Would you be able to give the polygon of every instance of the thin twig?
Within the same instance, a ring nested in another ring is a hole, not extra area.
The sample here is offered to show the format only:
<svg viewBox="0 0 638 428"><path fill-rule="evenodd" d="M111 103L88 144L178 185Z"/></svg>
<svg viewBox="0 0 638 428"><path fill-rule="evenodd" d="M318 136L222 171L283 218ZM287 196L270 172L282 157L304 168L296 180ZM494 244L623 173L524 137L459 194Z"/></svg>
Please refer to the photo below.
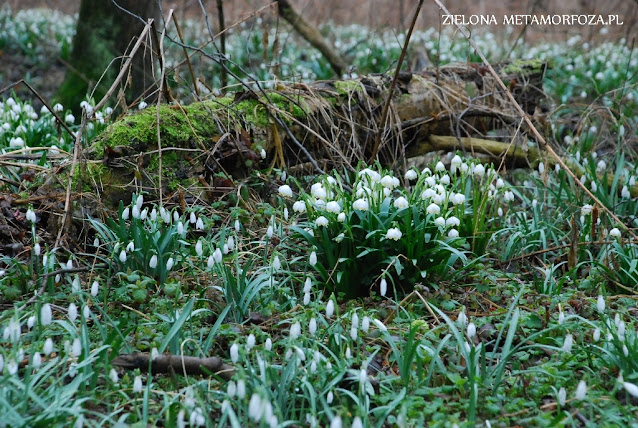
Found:
<svg viewBox="0 0 638 428"><path fill-rule="evenodd" d="M375 161L377 156L382 134L385 128L385 122L387 118L389 107L393 97L393 92L397 82L403 62L407 53L408 45L420 11L425 0L420 0L414 15L404 43L390 87L386 101L383 107L378 131L376 135L374 147L369 162L371 164Z"/></svg>

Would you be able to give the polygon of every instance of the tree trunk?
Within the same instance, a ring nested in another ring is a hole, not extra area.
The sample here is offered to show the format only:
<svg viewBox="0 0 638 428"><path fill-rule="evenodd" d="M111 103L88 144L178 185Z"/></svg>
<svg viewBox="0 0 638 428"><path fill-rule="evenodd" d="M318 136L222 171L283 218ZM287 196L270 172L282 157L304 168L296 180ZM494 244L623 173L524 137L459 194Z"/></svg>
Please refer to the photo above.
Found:
<svg viewBox="0 0 638 428"><path fill-rule="evenodd" d="M99 101L113 82L124 60L123 56L129 51L149 18L157 19L159 15L159 0L82 0L70 61L65 80L57 93L56 100L76 113L80 112L79 103L92 93L95 100ZM125 92L127 101L132 101L143 95L145 88L151 86L154 81L152 71L153 58L149 46L138 51L133 60L130 77L126 82Z"/></svg>
<svg viewBox="0 0 638 428"><path fill-rule="evenodd" d="M158 174L162 174L163 192L187 191L205 199L213 198L215 189L231 187L233 179L248 175L254 168L297 168L301 165L313 165L315 170L352 169L370 157L378 129L384 130L378 158L383 165L401 168L408 152L433 134L460 137L484 135L495 129L503 131L517 123L518 118L489 74L482 74L480 67L462 65L443 67L419 73L402 73L394 94L386 124L378 124L381 109L388 94L391 76L386 74L364 76L355 80L321 82L284 87L258 95L254 93L236 93L186 106L161 106L158 120L156 109L147 109L125 117L112 125L95 141L89 151L83 182L98 185L103 201L109 205L129 199L134 184L151 193L157 192ZM499 66L502 78L509 82L519 102L530 113L540 106L544 64L537 61L519 62ZM157 122L162 140L162 171L158 171ZM457 149L462 149L462 140L458 139ZM515 81L528 83L514 87ZM262 159L262 149L267 156Z"/></svg>

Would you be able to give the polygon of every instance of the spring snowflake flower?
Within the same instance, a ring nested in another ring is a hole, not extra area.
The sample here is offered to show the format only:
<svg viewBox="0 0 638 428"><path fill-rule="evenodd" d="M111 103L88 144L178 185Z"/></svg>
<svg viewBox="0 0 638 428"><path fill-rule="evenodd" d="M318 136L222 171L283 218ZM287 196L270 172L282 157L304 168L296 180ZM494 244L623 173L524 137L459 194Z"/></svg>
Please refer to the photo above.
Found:
<svg viewBox="0 0 638 428"><path fill-rule="evenodd" d="M328 225L329 223L328 219L326 217L322 216L321 216L317 218L315 222L317 226L324 227Z"/></svg>
<svg viewBox="0 0 638 428"><path fill-rule="evenodd" d="M321 187L317 187L312 193L313 197L317 198L315 199L325 200L327 196L327 192L326 192L325 188Z"/></svg>
<svg viewBox="0 0 638 428"><path fill-rule="evenodd" d="M460 193L455 193L451 199L451 200L454 205L458 205L464 203L466 199L464 194Z"/></svg>
<svg viewBox="0 0 638 428"><path fill-rule="evenodd" d="M394 207L398 209L404 209L409 207L409 203L405 197L401 196L394 201Z"/></svg>
<svg viewBox="0 0 638 428"><path fill-rule="evenodd" d="M433 203L426 208L426 212L429 214L439 214L440 212L440 208L437 204Z"/></svg>
<svg viewBox="0 0 638 428"><path fill-rule="evenodd" d="M393 189L399 186L400 183L398 179L394 177L387 175L381 179L381 183L384 188L392 190Z"/></svg>
<svg viewBox="0 0 638 428"><path fill-rule="evenodd" d="M435 171L439 172L444 171L445 171L445 166L442 161L438 161L435 167Z"/></svg>
<svg viewBox="0 0 638 428"><path fill-rule="evenodd" d="M433 189L429 188L425 190L424 190L421 195L422 200L426 200L431 198L436 195L436 193Z"/></svg>
<svg viewBox="0 0 638 428"><path fill-rule="evenodd" d="M391 239L397 241L402 238L402 232L397 228L390 228L387 232L386 237L387 239Z"/></svg>
<svg viewBox="0 0 638 428"><path fill-rule="evenodd" d="M416 171L412 169L411 169L406 172L405 177L406 180L411 181L417 179L418 176Z"/></svg>
<svg viewBox="0 0 638 428"><path fill-rule="evenodd" d="M342 232L334 238L334 241L338 243L341 243L345 237L345 234Z"/></svg>
<svg viewBox="0 0 638 428"><path fill-rule="evenodd" d="M345 222L346 218L346 214L342 212L337 216L337 221L341 223Z"/></svg>
<svg viewBox="0 0 638 428"><path fill-rule="evenodd" d="M449 175L445 174L439 180L440 183L444 185L449 185L450 183L450 179Z"/></svg>
<svg viewBox="0 0 638 428"><path fill-rule="evenodd" d="M619 229L618 228L614 228L609 231L609 236L616 238L620 238L621 237L621 233Z"/></svg>
<svg viewBox="0 0 638 428"><path fill-rule="evenodd" d="M75 121L75 116L69 113L65 117L65 122L69 124L73 124Z"/></svg>
<svg viewBox="0 0 638 428"><path fill-rule="evenodd" d="M473 169L473 172L475 176L482 177L485 173L485 168L482 164L478 163L480 164L475 165Z"/></svg>
<svg viewBox="0 0 638 428"><path fill-rule="evenodd" d="M454 229L450 229L448 232L448 237L452 239L458 238L459 237L459 233L458 230Z"/></svg>
<svg viewBox="0 0 638 428"><path fill-rule="evenodd" d="M434 220L434 222L435 224L440 227L445 227L446 223L446 219L440 216Z"/></svg>
<svg viewBox="0 0 638 428"><path fill-rule="evenodd" d="M278 192L280 196L285 197L291 198L293 195L293 193L291 187L288 185L283 185L279 187Z"/></svg>
<svg viewBox="0 0 638 428"><path fill-rule="evenodd" d="M153 255L150 260L149 262L149 266L151 269L155 269L156 268L158 263L158 259L157 255Z"/></svg>
<svg viewBox="0 0 638 428"><path fill-rule="evenodd" d="M353 204L353 209L362 211L366 211L369 209L369 205L366 199L357 199Z"/></svg>
<svg viewBox="0 0 638 428"><path fill-rule="evenodd" d="M452 216L446 220L445 221L445 225L448 226L457 227L460 225L460 221L457 217L453 216Z"/></svg>
<svg viewBox="0 0 638 428"><path fill-rule="evenodd" d="M326 209L327 211L332 213L339 214L341 210L341 209L338 202L334 201L331 201L326 204Z"/></svg>

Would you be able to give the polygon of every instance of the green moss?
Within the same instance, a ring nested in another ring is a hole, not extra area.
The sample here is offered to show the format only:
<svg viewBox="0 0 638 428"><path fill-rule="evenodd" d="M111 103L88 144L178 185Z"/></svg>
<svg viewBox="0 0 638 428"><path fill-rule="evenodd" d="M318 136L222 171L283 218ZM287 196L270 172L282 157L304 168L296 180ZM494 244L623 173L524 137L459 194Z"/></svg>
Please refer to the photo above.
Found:
<svg viewBox="0 0 638 428"><path fill-rule="evenodd" d="M516 59L509 64L503 68L503 72L507 74L515 74L528 73L532 74L541 72L546 62L540 59L529 59L525 60L521 59Z"/></svg>
<svg viewBox="0 0 638 428"><path fill-rule="evenodd" d="M335 90L340 94L345 95L349 95L354 92L362 91L361 83L357 80L343 80L334 82Z"/></svg>

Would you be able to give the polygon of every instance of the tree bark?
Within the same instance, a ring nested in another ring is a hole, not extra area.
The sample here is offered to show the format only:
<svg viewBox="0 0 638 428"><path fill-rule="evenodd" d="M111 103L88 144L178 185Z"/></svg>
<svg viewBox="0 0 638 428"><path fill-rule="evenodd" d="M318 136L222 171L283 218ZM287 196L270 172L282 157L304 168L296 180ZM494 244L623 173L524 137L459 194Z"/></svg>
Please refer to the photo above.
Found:
<svg viewBox="0 0 638 428"><path fill-rule="evenodd" d="M125 61L122 57L128 51L143 28L148 18L158 19L159 15L159 0L82 0L69 66L65 79L56 96L56 101L73 110L76 114L80 112L79 103L92 93L95 100L99 101L115 79L121 64ZM126 83L126 99L130 102L143 95L145 89L154 83L152 70L153 58L150 45L139 51L133 59L130 76Z"/></svg>

